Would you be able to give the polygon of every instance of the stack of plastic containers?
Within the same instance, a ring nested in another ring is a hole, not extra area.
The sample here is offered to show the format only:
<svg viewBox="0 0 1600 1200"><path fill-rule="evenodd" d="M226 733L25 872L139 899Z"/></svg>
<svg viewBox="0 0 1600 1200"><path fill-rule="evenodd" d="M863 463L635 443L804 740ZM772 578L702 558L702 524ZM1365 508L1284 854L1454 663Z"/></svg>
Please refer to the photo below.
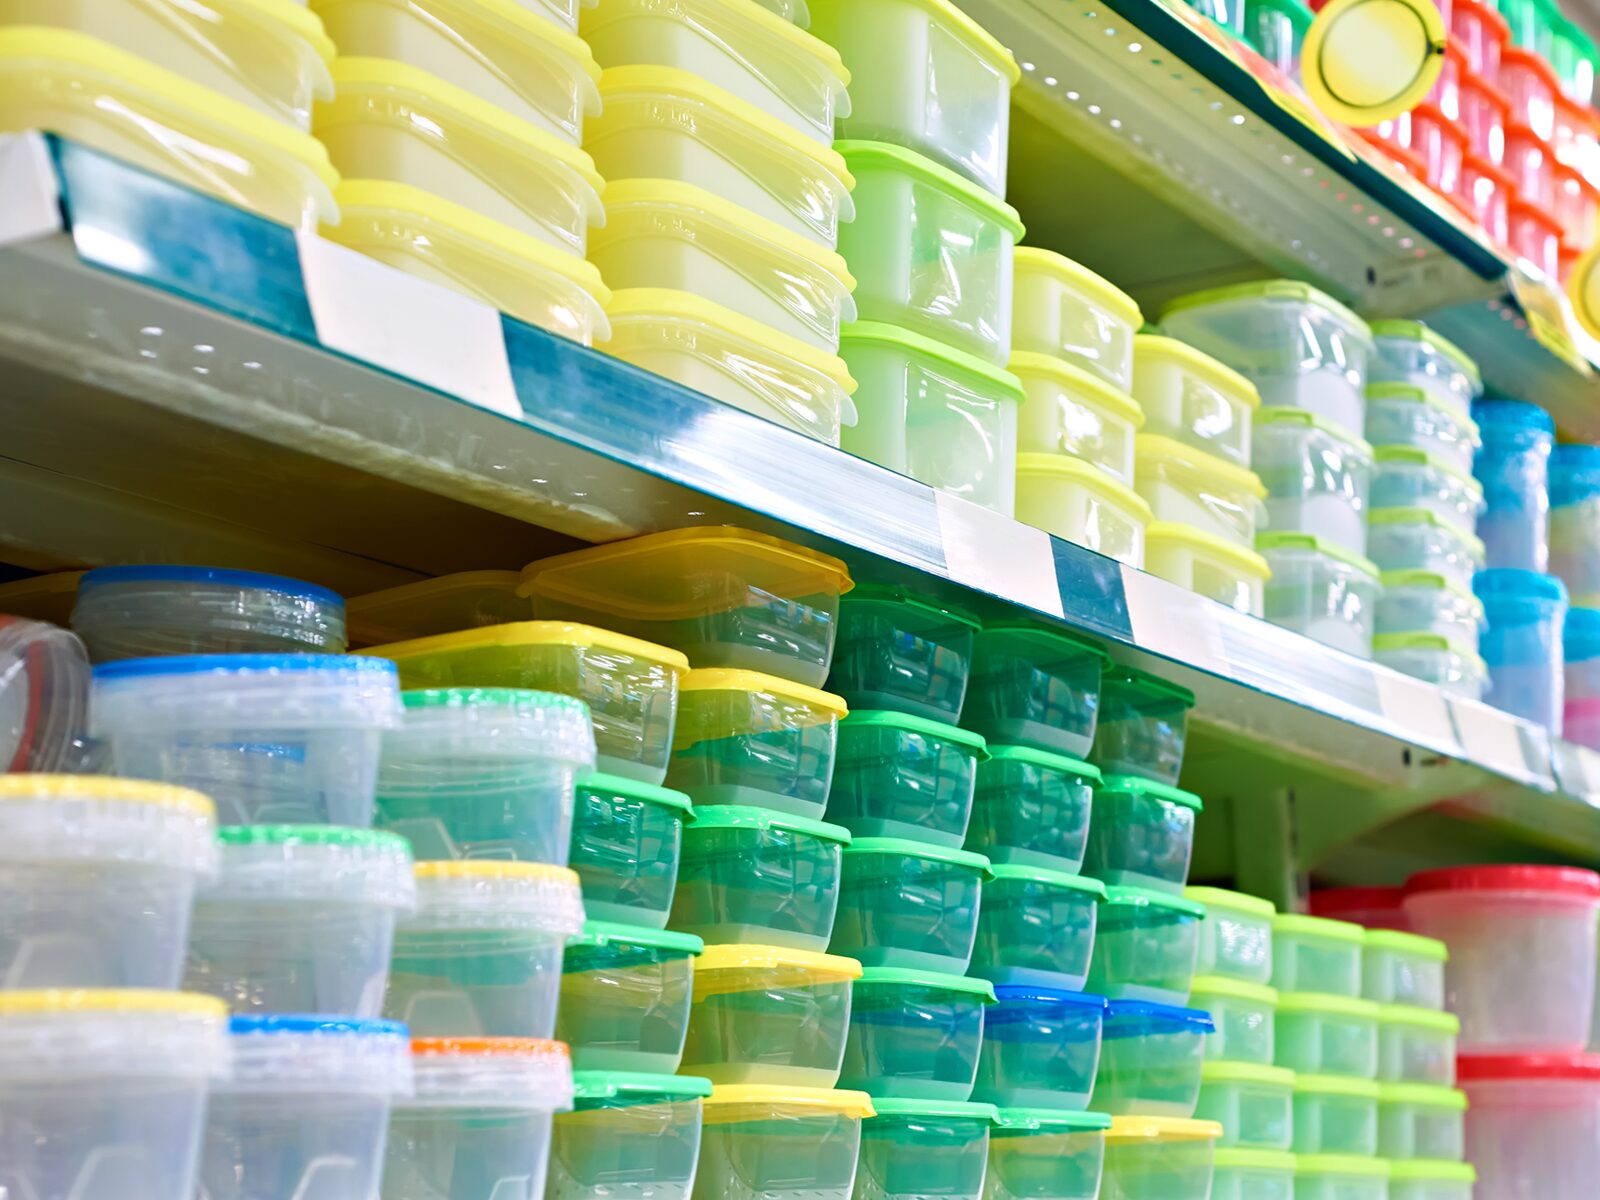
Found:
<svg viewBox="0 0 1600 1200"><path fill-rule="evenodd" d="M1482 430L1482 445L1473 467L1485 498L1476 529L1486 546L1486 567L1542 572L1548 568L1549 522L1549 464L1554 442L1554 425L1549 415L1536 405L1502 398L1491 398L1473 403L1473 414Z"/></svg>

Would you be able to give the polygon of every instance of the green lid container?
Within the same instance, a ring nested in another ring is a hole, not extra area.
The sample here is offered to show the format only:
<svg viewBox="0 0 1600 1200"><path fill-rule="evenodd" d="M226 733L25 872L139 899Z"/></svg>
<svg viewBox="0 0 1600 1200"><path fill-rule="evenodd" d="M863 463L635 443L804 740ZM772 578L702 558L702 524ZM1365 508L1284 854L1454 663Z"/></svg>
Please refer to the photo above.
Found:
<svg viewBox="0 0 1600 1200"><path fill-rule="evenodd" d="M569 1044L573 1063L581 1071L616 1071L667 1074L676 1071L683 1051L692 997L693 958L703 951L703 942L696 936L635 926L589 922L582 933L568 940L564 955L556 1038Z"/></svg>
<svg viewBox="0 0 1600 1200"><path fill-rule="evenodd" d="M1203 804L1198 796L1170 784L1135 775L1108 775L1096 790L1084 871L1110 885L1140 887L1180 894L1187 880L1192 853L1195 823Z"/></svg>
<svg viewBox="0 0 1600 1200"><path fill-rule="evenodd" d="M1098 881L1049 869L1018 865L1002 865L992 868L995 878L985 886L970 973L1000 983L1074 991L1082 988L1089 969L1097 922L1097 910L1106 890Z"/></svg>
<svg viewBox="0 0 1600 1200"><path fill-rule="evenodd" d="M1175 787L1180 773L1186 741L1188 715L1196 702L1193 691L1141 670L1115 664L1102 672L1100 709L1091 759L1107 776L1139 776Z"/></svg>
<svg viewBox="0 0 1600 1200"><path fill-rule="evenodd" d="M1093 743L1098 713L1101 671L1109 656L1095 643L1037 622L1003 621L985 625L976 638L972 676L962 719L963 726L983 735L988 743L1027 746L1078 759L1086 757Z"/></svg>
<svg viewBox="0 0 1600 1200"><path fill-rule="evenodd" d="M972 615L902 587L861 583L841 599L838 634L828 689L844 698L852 709L905 711L931 720L954 723L961 713L970 674L974 637L981 622Z"/></svg>
<svg viewBox="0 0 1600 1200"><path fill-rule="evenodd" d="M998 1111L990 1104L874 1097L875 1116L863 1121L855 1197L937 1197L941 1200L979 1200L983 1194L990 1133Z"/></svg>
<svg viewBox="0 0 1600 1200"><path fill-rule="evenodd" d="M577 784L569 866L579 874L586 913L591 919L662 928L666 925L678 879L684 823L694 819L689 797L681 792L612 775L592 774Z"/></svg>
<svg viewBox="0 0 1600 1200"><path fill-rule="evenodd" d="M988 857L992 862L1046 868L1073 874L1080 872L1089 836L1093 791L1102 776L1098 768L1080 760L1024 746L988 746L989 758L979 763L972 815L968 827L966 847Z"/></svg>
<svg viewBox="0 0 1600 1200"><path fill-rule="evenodd" d="M1000 1108L989 1139L989 1194L992 1200L1095 1200L1099 1197L1106 1131L1111 1125L1109 1114L1025 1108Z"/></svg>
<svg viewBox="0 0 1600 1200"><path fill-rule="evenodd" d="M977 764L987 756L983 737L958 727L895 711L852 711L839 723L838 746L826 818L848 829L856 836L911 838L959 848L964 840L974 795Z"/></svg>
<svg viewBox="0 0 1600 1200"><path fill-rule="evenodd" d="M1092 964L1087 985L1089 991L1115 999L1132 999L1181 1006L1188 1001L1198 949L1199 927L1205 911L1202 905L1165 892L1115 885L1107 889L1107 898L1100 911Z"/></svg>
<svg viewBox="0 0 1600 1200"><path fill-rule="evenodd" d="M600 1071L575 1071L573 1111L554 1116L546 1194L554 1200L597 1200L646 1188L661 1200L688 1200L699 1155L702 1123L702 1100L712 1092L709 1080L686 1076Z"/></svg>
<svg viewBox="0 0 1600 1200"><path fill-rule="evenodd" d="M893 967L959 974L967 972L977 931L981 889L986 879L992 878L988 860L979 854L926 843L894 838L860 838L843 849L843 880L830 952L856 958L868 967Z"/></svg>
<svg viewBox="0 0 1600 1200"><path fill-rule="evenodd" d="M853 988L851 1020L839 1087L866 1091L877 1097L892 1097L924 1103L966 1101L973 1089L983 1035L985 1006L995 1003L994 987L985 980L896 968L866 968Z"/></svg>

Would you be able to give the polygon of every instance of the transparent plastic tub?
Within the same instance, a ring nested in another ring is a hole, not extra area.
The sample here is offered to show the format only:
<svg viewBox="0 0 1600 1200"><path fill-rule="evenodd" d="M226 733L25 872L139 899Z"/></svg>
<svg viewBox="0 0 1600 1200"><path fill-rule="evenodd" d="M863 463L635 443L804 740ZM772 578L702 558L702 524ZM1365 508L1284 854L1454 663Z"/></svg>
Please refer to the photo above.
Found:
<svg viewBox="0 0 1600 1200"><path fill-rule="evenodd" d="M1182 892L1188 874L1194 839L1195 822L1203 806L1199 797L1169 784L1134 775L1107 775L1096 789L1084 871L1108 885L1152 889L1177 895ZM1102 714L1096 750L1100 751L1106 721L1114 710L1108 706ZM1102 760L1102 767L1110 771L1112 764ZM1119 669L1107 671L1108 680ZM1192 696L1183 689L1172 690Z"/></svg>
<svg viewBox="0 0 1600 1200"><path fill-rule="evenodd" d="M894 1196L936 1196L953 1200L980 1200L983 1191L991 1126L998 1115L993 1105L934 1100L874 1097L875 1116L864 1121L854 1196L863 1200Z"/></svg>
<svg viewBox="0 0 1600 1200"><path fill-rule="evenodd" d="M972 817L968 825L966 847L987 857L991 862L1040 867L1075 874L1079 873L1087 848L1094 788L1101 780L1099 769L1081 760L1023 746L989 745L989 758L979 764Z"/></svg>
<svg viewBox="0 0 1600 1200"><path fill-rule="evenodd" d="M1379 664L1434 684L1446 692L1481 700L1489 684L1489 671L1482 658L1465 647L1453 645L1447 638L1431 634L1390 634L1374 639L1373 657Z"/></svg>
<svg viewBox="0 0 1600 1200"><path fill-rule="evenodd" d="M1544 572L1548 567L1549 519L1549 462L1555 438L1552 417L1536 405L1511 400L1494 399L1475 402L1472 412L1482 427L1484 441L1473 468L1484 492L1484 505L1476 528L1486 547L1488 567Z"/></svg>
<svg viewBox="0 0 1600 1200"><path fill-rule="evenodd" d="M1445 1005L1445 973L1448 951L1443 941L1395 930L1369 928L1364 936L1362 968L1362 997L1384 1004L1410 1005L1441 1011Z"/></svg>
<svg viewBox="0 0 1600 1200"><path fill-rule="evenodd" d="M1197 529L1168 522L1152 522L1146 529L1144 570L1234 610L1260 618L1264 612L1264 587L1271 574L1267 561L1256 553Z"/></svg>
<svg viewBox="0 0 1600 1200"><path fill-rule="evenodd" d="M1211 1200L1293 1200L1295 1181L1295 1158L1281 1151L1222 1146L1215 1151ZM1297 0L1256 0L1249 6L1272 14L1293 5Z"/></svg>
<svg viewBox="0 0 1600 1200"><path fill-rule="evenodd" d="M1435 399L1463 416L1467 414L1472 400L1482 394L1483 386L1477 366L1460 348L1421 322L1401 320L1382 320L1369 323L1376 351L1370 360L1370 378L1375 383L1395 383L1423 389Z"/></svg>
<svg viewBox="0 0 1600 1200"><path fill-rule="evenodd" d="M1133 340L1133 397L1144 414L1146 433L1171 439L1241 468L1251 467L1253 417L1260 404L1260 395L1254 384L1219 361L1174 338L1141 333Z"/></svg>
<svg viewBox="0 0 1600 1200"><path fill-rule="evenodd" d="M1478 1171L1469 1163L1429 1160L1406 1162L1391 1162L1388 1200L1473 1200Z"/></svg>
<svg viewBox="0 0 1600 1200"><path fill-rule="evenodd" d="M344 601L336 593L306 582L252 572L177 566L129 566L101 568L85 572L79 584L71 622L95 662L163 655L279 653L306 652L341 654L346 649Z"/></svg>
<svg viewBox="0 0 1600 1200"><path fill-rule="evenodd" d="M850 140L835 143L855 179L855 220L840 229L839 247L857 281L856 302L861 319L901 327L1003 367L1011 354L1013 247L1024 231L1015 209L949 169L910 150L883 142Z"/></svg>
<svg viewBox="0 0 1600 1200"><path fill-rule="evenodd" d="M993 878L984 885L970 972L999 983L1072 990L1082 988L1089 971L1096 934L1099 907L1106 895L1104 885L1092 879L1028 865L998 864L992 867Z"/></svg>
<svg viewBox="0 0 1600 1200"><path fill-rule="evenodd" d="M888 1097L919 1102L965 1102L973 1090L983 1036L986 1007L997 1002L993 988L986 980L896 968L868 967L853 986L849 1029L839 1087L869 1091L875 1098Z"/></svg>
<svg viewBox="0 0 1600 1200"><path fill-rule="evenodd" d="M598 1200L602 1197L648 1195L657 1200L689 1200L702 1137L702 1101L712 1090L708 1080L682 1076L575 1070L573 1111L555 1115L545 1195L550 1200Z"/></svg>
<svg viewBox="0 0 1600 1200"><path fill-rule="evenodd" d="M1206 1041L1215 1028L1209 1013L1138 1001L1111 1001L1103 1026L1101 1053L1091 1104L1095 1110L1117 1115L1193 1117L1201 1088L1201 1069L1206 1053Z"/></svg>
<svg viewBox="0 0 1600 1200"><path fill-rule="evenodd" d="M1177 1118L1134 1116L1115 1118L1106 1136L1106 1151L1101 1200L1178 1200L1211 1195L1215 1150L1223 1130L1214 1122Z"/></svg>
<svg viewBox="0 0 1600 1200"><path fill-rule="evenodd" d="M964 726L984 736L988 743L1024 746L1081 759L1087 756L1094 740L1098 713L1101 672L1108 656L1095 643L1043 625L1025 622L1000 622L987 625L977 635L971 681L962 715Z"/></svg>
<svg viewBox="0 0 1600 1200"><path fill-rule="evenodd" d="M1207 1057L1213 1060L1269 1066L1273 1060L1278 992L1270 987L1224 976L1196 975L1191 988L1190 1003L1192 1007L1210 1013L1217 1029L1208 1042ZM1207 925L1213 911L1208 907Z"/></svg>
<svg viewBox="0 0 1600 1200"><path fill-rule="evenodd" d="M771 1197L775 1200L851 1200L856 1175L863 1120L875 1113L871 1098L860 1092L749 1085L717 1085L705 1102L701 1153L692 1194L694 1200L727 1200L731 1197Z"/></svg>
<svg viewBox="0 0 1600 1200"><path fill-rule="evenodd" d="M1298 1155L1339 1154L1371 1157L1377 1152L1379 1084L1367 1080L1341 1076L1300 1074L1293 1083L1293 1149Z"/></svg>
<svg viewBox="0 0 1600 1200"><path fill-rule="evenodd" d="M1495 1200L1574 1200L1587 1196L1600 1172L1600 1060L1591 1055L1510 1055L1461 1059L1462 1085L1468 1096L1465 1154L1479 1171L1478 1195Z"/></svg>
<svg viewBox="0 0 1600 1200"><path fill-rule="evenodd" d="M1134 484L1134 438L1146 419L1132 398L1090 371L1063 358L1014 349L1007 369L1021 383L1025 398L1019 414L1017 446L1021 452L1069 455L1095 464L1125 486Z"/></svg>
<svg viewBox="0 0 1600 1200"><path fill-rule="evenodd" d="M1197 953L1200 923L1204 915L1204 906L1164 892L1121 886L1107 888L1107 900L1100 911L1088 987L1113 999L1129 999L1181 1006L1188 1002Z"/></svg>
<svg viewBox="0 0 1600 1200"><path fill-rule="evenodd" d="M1016 519L1137 569L1144 566L1144 530L1153 518L1150 507L1137 492L1119 483L1093 464L1065 456L1023 453L1017 459Z"/></svg>
<svg viewBox="0 0 1600 1200"><path fill-rule="evenodd" d="M879 710L856 710L843 717L838 726L838 743L826 816L858 837L914 838L954 848L964 842L975 792L977 764L988 756L983 737L967 730L903 713Z"/></svg>
<svg viewBox="0 0 1600 1200"><path fill-rule="evenodd" d="M236 1013L337 1013L364 1019L377 1017L382 1009L396 922L414 909L416 899L410 852L404 840L393 834L323 826L235 826L219 831L220 870L197 895L189 935L184 987L219 997Z"/></svg>
<svg viewBox="0 0 1600 1200"><path fill-rule="evenodd" d="M1102 1028L1107 1006L1103 998L1078 992L1002 984L994 990L998 1001L985 1015L984 1035L972 1099L1001 1106L1058 1110L1081 1110L1088 1104L1100 1058Z"/></svg>
<svg viewBox="0 0 1600 1200"><path fill-rule="evenodd" d="M1282 991L1312 992L1353 997L1362 995L1362 960L1365 931L1354 923L1286 913L1277 915L1273 921L1273 962L1272 985Z"/></svg>
<svg viewBox="0 0 1600 1200"><path fill-rule="evenodd" d="M219 1000L170 991L77 989L0 991L0 1187L7 1197L107 1200L129 1196L131 1180L148 1197L174 1198L194 1196L207 1093L212 1083L228 1074L227 1010Z"/></svg>
<svg viewBox="0 0 1600 1200"><path fill-rule="evenodd" d="M1094 374L1123 395L1133 390L1135 380L1134 359L1135 336L1144 319L1134 300L1099 275L1055 252L1037 247L1018 247L1015 252L1013 347L1016 351L1055 357Z"/></svg>
<svg viewBox="0 0 1600 1200"><path fill-rule="evenodd" d="M1466 527L1447 521L1428 509L1413 507L1375 508L1368 513L1368 554L1381 571L1400 570L1423 570L1441 575L1456 585L1470 588L1473 575L1484 566L1485 550L1482 542Z"/></svg>
<svg viewBox="0 0 1600 1200"><path fill-rule="evenodd" d="M833 664L826 686L856 709L892 709L932 720L955 723L961 713L971 673L974 639L981 622L968 612L906 587L860 583L841 599Z"/></svg>
<svg viewBox="0 0 1600 1200"><path fill-rule="evenodd" d="M1308 1155L1296 1156L1295 1200L1389 1200L1389 1164L1381 1159L1339 1155Z"/></svg>
<svg viewBox="0 0 1600 1200"><path fill-rule="evenodd" d="M552 863L566 867L572 844L575 781L595 766L594 737L587 704L559 693L497 688L451 688L403 692L404 724L386 734L377 787L377 825L406 837L417 860L486 859Z"/></svg>
<svg viewBox="0 0 1600 1200"><path fill-rule="evenodd" d="M681 1071L723 1084L799 1087L835 1087L842 1068L851 1010L852 983L861 977L863 967L854 959L788 948L745 944L708 946L695 965L692 1008Z"/></svg>
<svg viewBox="0 0 1600 1200"><path fill-rule="evenodd" d="M95 668L91 732L105 741L111 773L191 787L212 797L223 825L275 822L323 823L370 827L382 734L399 724L401 716L395 667L388 661L350 656L302 654L298 655L201 655L119 660Z"/></svg>
<svg viewBox="0 0 1600 1200"><path fill-rule="evenodd" d="M520 579L518 571L488 571L460 572L351 597L347 603L347 619L350 639L353 646L367 647L531 619L532 603L516 594Z"/></svg>
<svg viewBox="0 0 1600 1200"><path fill-rule="evenodd" d="M1549 462L1550 514L1549 545L1549 570L1566 584L1575 605L1600 606L1600 518L1600 447L1559 445L1553 451Z"/></svg>
<svg viewBox="0 0 1600 1200"><path fill-rule="evenodd" d="M1275 1064L1303 1074L1343 1075L1369 1079L1375 1077L1378 1063L1378 1004L1346 996L1299 992L1280 992L1275 1035Z"/></svg>
<svg viewBox="0 0 1600 1200"><path fill-rule="evenodd" d="M83 645L73 633L44 621L0 615L0 767L12 772L58 772L83 770L92 671Z"/></svg>
<svg viewBox="0 0 1600 1200"><path fill-rule="evenodd" d="M391 1103L412 1091L412 1061L406 1027L392 1021L358 1021L340 1017L292 1016L234 1016L229 1025L232 1068L229 1078L213 1085L207 1105L198 1194L209 1200L254 1200L258 1197L377 1196Z"/></svg>
<svg viewBox="0 0 1600 1200"><path fill-rule="evenodd" d="M1380 1010L1378 1079L1385 1082L1414 1083L1447 1086L1454 1084L1456 1071L1456 1046L1461 1021L1451 1013L1410 1005L1384 1004Z"/></svg>
<svg viewBox="0 0 1600 1200"><path fill-rule="evenodd" d="M1435 393L1416 385L1389 382L1370 384L1367 393L1365 437L1373 445L1407 445L1432 453L1452 468L1463 473L1470 472L1481 438L1477 424L1458 406L1439 399Z"/></svg>
<svg viewBox="0 0 1600 1200"><path fill-rule="evenodd" d="M1454 644L1476 653L1484 617L1483 605L1471 592L1438 573L1418 570L1386 571L1380 575L1381 590L1376 608L1376 630L1378 636L1402 633L1427 633L1444 637Z"/></svg>
<svg viewBox="0 0 1600 1200"><path fill-rule="evenodd" d="M967 973L978 931L980 892L992 876L989 861L981 855L911 840L866 837L845 847L838 916L828 950L859 960L866 966L955 974Z"/></svg>
<svg viewBox="0 0 1600 1200"><path fill-rule="evenodd" d="M1481 641L1481 651L1489 673L1489 686L1483 698L1491 705L1559 733L1564 709L1563 629L1568 603L1565 586L1555 577L1530 571L1491 568L1476 575L1473 588L1485 607L1486 625Z"/></svg>
<svg viewBox="0 0 1600 1200"><path fill-rule="evenodd" d="M1097 1200L1100 1189L1106 1134L1112 1118L1100 1113L1027 1108L1001 1108L990 1134L989 1157L982 1200Z"/></svg>
<svg viewBox="0 0 1600 1200"><path fill-rule="evenodd" d="M1178 782L1186 742L1188 714L1195 704L1192 691L1139 669L1116 665L1102 671L1100 709L1091 759L1106 774L1107 784L1098 791L1121 794L1111 779L1139 777L1172 787Z"/></svg>
<svg viewBox="0 0 1600 1200"><path fill-rule="evenodd" d="M1201 925L1196 967L1196 975L1221 977L1257 985L1267 985L1272 975L1272 926L1275 910L1271 902L1257 897L1210 887L1189 887L1184 890L1184 897L1205 906L1205 916Z"/></svg>
<svg viewBox="0 0 1600 1200"><path fill-rule="evenodd" d="M424 862L416 866L418 910L397 927L384 1015L404 1021L416 1036L428 1038L550 1038L556 1026L563 948L568 938L583 930L583 914L578 879L574 871L545 864L484 861Z"/></svg>
<svg viewBox="0 0 1600 1200"><path fill-rule="evenodd" d="M1365 553L1367 535L1365 520L1372 483L1375 450L1355 434L1346 431L1307 411L1266 407L1255 415L1253 466L1267 491L1265 524L1269 533L1299 533L1313 536L1358 555ZM1370 507L1379 507L1375 496Z"/></svg>
<svg viewBox="0 0 1600 1200"><path fill-rule="evenodd" d="M582 933L569 939L564 952L556 1037L567 1044L576 1070L675 1074L683 1051L691 1003L694 958L705 949L700 937L679 933L589 921Z"/></svg>
<svg viewBox="0 0 1600 1200"><path fill-rule="evenodd" d="M701 937L712 944L758 943L811 951L825 951L834 927L844 874L842 852L852 839L847 829L787 813L741 806L709 806L696 809L694 822L685 828L683 856L670 922L675 928Z"/></svg>
<svg viewBox="0 0 1600 1200"><path fill-rule="evenodd" d="M1381 446L1374 449L1375 463L1369 500L1373 509L1420 507L1459 527L1473 526L1484 510L1483 488L1474 478L1451 467L1442 459L1411 446Z"/></svg>
<svg viewBox="0 0 1600 1200"><path fill-rule="evenodd" d="M1195 1114L1200 1119L1218 1121L1225 1131L1220 1144L1281 1152L1288 1149L1292 1138L1294 1073L1283 1068L1268 1065L1207 1060L1201 1067L1201 1084Z"/></svg>
<svg viewBox="0 0 1600 1200"><path fill-rule="evenodd" d="M1272 575L1264 590L1264 613L1267 620L1359 658L1370 659L1378 598L1380 594L1379 571L1374 564L1337 543L1307 534L1271 532L1258 537L1257 548L1270 565Z"/></svg>
<svg viewBox="0 0 1600 1200"><path fill-rule="evenodd" d="M1379 1097L1379 1155L1394 1160L1418 1159L1459 1161L1464 1156L1464 1124L1467 1101L1466 1093L1456 1089L1412 1084L1382 1084Z"/></svg>
<svg viewBox="0 0 1600 1200"><path fill-rule="evenodd" d="M216 864L214 807L204 795L186 789L114 778L16 773L0 775L0 988L176 988L180 982L194 892L214 875Z"/></svg>
<svg viewBox="0 0 1600 1200"><path fill-rule="evenodd" d="M1147 502L1156 521L1186 525L1246 549L1253 545L1257 528L1266 520L1268 491L1255 472L1167 437L1146 433L1135 438L1135 491Z"/></svg>
<svg viewBox="0 0 1600 1200"><path fill-rule="evenodd" d="M611 775L591 774L576 785L572 840L568 865L579 874L586 913L592 919L664 929L673 904L680 873L685 825L695 818L689 798L682 793Z"/></svg>

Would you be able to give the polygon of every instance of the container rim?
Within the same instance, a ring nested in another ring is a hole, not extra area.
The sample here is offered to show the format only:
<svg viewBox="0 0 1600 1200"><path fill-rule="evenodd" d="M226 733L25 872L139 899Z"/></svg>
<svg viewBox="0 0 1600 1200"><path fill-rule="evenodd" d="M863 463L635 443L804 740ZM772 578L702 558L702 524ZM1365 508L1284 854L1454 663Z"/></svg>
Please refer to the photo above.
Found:
<svg viewBox="0 0 1600 1200"><path fill-rule="evenodd" d="M130 565L94 568L83 573L78 584L78 594L103 586L148 582L207 583L268 591L309 599L340 608L344 606L344 598L330 589L290 577L236 569L167 565Z"/></svg>

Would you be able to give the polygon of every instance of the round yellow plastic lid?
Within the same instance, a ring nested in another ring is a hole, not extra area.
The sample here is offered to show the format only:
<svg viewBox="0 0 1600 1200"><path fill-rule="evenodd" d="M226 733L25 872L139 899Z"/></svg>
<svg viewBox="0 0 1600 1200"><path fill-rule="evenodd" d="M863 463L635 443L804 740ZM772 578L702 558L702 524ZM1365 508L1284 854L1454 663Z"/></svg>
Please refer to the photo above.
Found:
<svg viewBox="0 0 1600 1200"><path fill-rule="evenodd" d="M580 883L578 874L569 868L543 863L502 860L473 859L469 860L440 860L417 862L413 867L415 879L474 879L537 880L564 883L577 887Z"/></svg>
<svg viewBox="0 0 1600 1200"><path fill-rule="evenodd" d="M1191 886L1184 889L1183 896L1206 906L1208 913L1215 909L1240 913L1270 921L1276 914L1275 906L1269 901L1259 897L1219 888L1202 886Z"/></svg>
<svg viewBox="0 0 1600 1200"><path fill-rule="evenodd" d="M363 655L402 661L441 653L488 648L512 648L541 645L591 646L658 663L681 674L688 671L688 657L676 650L593 626L557 621L529 621L487 626L372 647L354 652Z"/></svg>
<svg viewBox="0 0 1600 1200"><path fill-rule="evenodd" d="M194 993L148 989L41 989L37 990L0 991L0 1017L60 1013L91 1013L192 1015L223 1019L229 1014L226 1004L218 998Z"/></svg>
<svg viewBox="0 0 1600 1200"><path fill-rule="evenodd" d="M1302 81L1315 106L1331 118L1354 127L1368 127L1408 112L1427 96L1443 69L1448 34L1439 11L1430 0L1334 0L1319 12L1306 35L1301 58Z"/></svg>
<svg viewBox="0 0 1600 1200"><path fill-rule="evenodd" d="M1088 393L1088 398L1130 423L1137 429L1143 426L1146 419L1143 411L1132 397L1112 386L1108 382L1080 367L1056 356L1030 351L1013 351L1007 369L1024 380L1029 376L1039 376L1080 393Z"/></svg>
<svg viewBox="0 0 1600 1200"><path fill-rule="evenodd" d="M201 792L188 788L153 782L97 775L62 775L17 773L0 775L0 801L43 799L60 800L82 799L94 801L122 802L186 810L202 816L212 816L215 810L212 800Z"/></svg>
<svg viewBox="0 0 1600 1200"><path fill-rule="evenodd" d="M1100 275L1059 253L1039 247L1017 246L1014 252L1015 272L1032 271L1051 276L1098 301L1126 323L1137 328L1143 323L1143 316L1135 300Z"/></svg>
<svg viewBox="0 0 1600 1200"><path fill-rule="evenodd" d="M845 1090L744 1084L714 1086L710 1094L702 1100L704 1122L711 1124L749 1120L770 1120L776 1117L839 1116L866 1118L876 1115L870 1096L864 1092Z"/></svg>
<svg viewBox="0 0 1600 1200"><path fill-rule="evenodd" d="M1107 1144L1147 1141L1186 1141L1213 1140L1222 1137L1223 1127L1219 1122L1194 1119L1147 1116L1116 1116L1106 1134Z"/></svg>
<svg viewBox="0 0 1600 1200"><path fill-rule="evenodd" d="M1271 577L1271 569L1265 558L1255 552L1223 539L1214 534L1183 523L1156 521L1146 527L1146 554L1148 559L1151 549L1167 543L1203 552L1215 559L1222 559L1238 575L1265 581Z"/></svg>
<svg viewBox="0 0 1600 1200"><path fill-rule="evenodd" d="M1377 1101L1380 1094L1380 1087L1377 1082L1356 1077L1318 1074L1297 1074L1293 1082L1294 1090L1298 1093L1344 1096Z"/></svg>
<svg viewBox="0 0 1600 1200"><path fill-rule="evenodd" d="M1171 463L1182 466L1206 476L1219 485L1265 501L1268 494L1258 475L1253 471L1165 436L1154 434L1138 434L1135 439L1136 477L1144 473L1145 464Z"/></svg>
<svg viewBox="0 0 1600 1200"><path fill-rule="evenodd" d="M1574 313L1582 328L1593 337L1600 338L1600 243L1580 255L1573 267L1567 283L1566 291Z"/></svg>
<svg viewBox="0 0 1600 1200"><path fill-rule="evenodd" d="M770 694L828 712L842 718L848 714L848 704L839 696L776 676L753 671L722 668L691 669L683 678L680 691L735 691Z"/></svg>
<svg viewBox="0 0 1600 1200"><path fill-rule="evenodd" d="M1380 1023L1386 1025L1397 1025L1429 1030L1454 1036L1459 1034L1461 1026L1460 1018L1452 1013L1410 1005L1388 1004L1381 1006L1378 1014Z"/></svg>
<svg viewBox="0 0 1600 1200"><path fill-rule="evenodd" d="M1251 381L1225 364L1178 339L1156 334L1137 334L1134 339L1135 383L1139 380L1141 358L1147 360L1169 358L1194 374L1201 376L1217 388L1240 400L1253 410L1259 408L1261 403L1259 391Z"/></svg>
<svg viewBox="0 0 1600 1200"><path fill-rule="evenodd" d="M1262 1005L1276 1006L1279 999L1279 992L1270 986L1216 975L1196 976L1191 983L1191 993L1237 999ZM1199 897L1193 896L1186 889L1185 898L1207 905L1208 917L1211 911L1208 902Z"/></svg>
<svg viewBox="0 0 1600 1200"><path fill-rule="evenodd" d="M1408 932L1392 930L1369 929L1365 936L1365 947L1370 950L1380 950L1403 954L1435 962L1446 962L1449 956L1448 948L1444 942Z"/></svg>
<svg viewBox="0 0 1600 1200"><path fill-rule="evenodd" d="M1018 453L1016 466L1019 474L1029 473L1052 476L1081 485L1104 500L1134 514L1148 523L1154 515L1145 500L1130 488L1114 479L1105 471L1091 463L1064 455L1036 453Z"/></svg>
<svg viewBox="0 0 1600 1200"><path fill-rule="evenodd" d="M1359 945L1365 941L1366 929L1355 923L1299 914L1287 913L1277 915L1273 921L1273 932L1297 936L1321 938Z"/></svg>

